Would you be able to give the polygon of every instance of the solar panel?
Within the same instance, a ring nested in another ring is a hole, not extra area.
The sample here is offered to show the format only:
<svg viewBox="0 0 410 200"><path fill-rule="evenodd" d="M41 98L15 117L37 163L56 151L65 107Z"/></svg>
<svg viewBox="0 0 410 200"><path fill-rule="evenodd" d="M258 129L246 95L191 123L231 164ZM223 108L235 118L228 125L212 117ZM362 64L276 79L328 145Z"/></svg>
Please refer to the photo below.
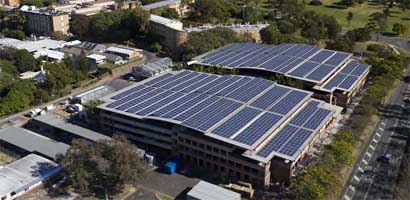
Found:
<svg viewBox="0 0 410 200"><path fill-rule="evenodd" d="M333 88L333 87L337 87L346 77L346 75L344 74L338 74L330 80L324 87L324 88L329 90Z"/></svg>
<svg viewBox="0 0 410 200"><path fill-rule="evenodd" d="M168 83L176 80L189 74L191 74L191 72L189 71L183 71L179 73L161 81L151 84L151 86L156 87L158 87L164 85ZM156 79L155 77L154 80Z"/></svg>
<svg viewBox="0 0 410 200"><path fill-rule="evenodd" d="M211 75L207 77L206 78L199 81L183 89L182 92L192 92L196 90L204 87L209 84L213 85L219 82L215 82L215 80L219 78L219 77L215 75Z"/></svg>
<svg viewBox="0 0 410 200"><path fill-rule="evenodd" d="M341 71L341 73L350 74L355 68L358 64L358 62L356 61L350 61Z"/></svg>
<svg viewBox="0 0 410 200"><path fill-rule="evenodd" d="M258 155L262 157L267 157L274 151L278 151L282 146L284 144L298 131L298 128L294 126L290 125L287 125L276 134L262 149L257 152L257 156Z"/></svg>
<svg viewBox="0 0 410 200"><path fill-rule="evenodd" d="M228 79L222 83L206 91L205 92L205 93L210 94L215 94L219 92L224 88L232 86L235 87L236 83L242 79L242 77L236 76L230 76L232 77Z"/></svg>
<svg viewBox="0 0 410 200"><path fill-rule="evenodd" d="M300 129L297 133L292 136L287 142L279 151L279 153L286 154L284 155L292 156L297 152L310 136L313 132L308 130Z"/></svg>
<svg viewBox="0 0 410 200"><path fill-rule="evenodd" d="M290 89L278 86L275 86L253 102L251 105L252 106L259 108L264 109L268 108L270 106L280 98L286 94L290 91Z"/></svg>
<svg viewBox="0 0 410 200"><path fill-rule="evenodd" d="M323 108L319 108L314 114L303 126L303 127L314 130L318 128L325 120L326 119L328 118L331 111Z"/></svg>
<svg viewBox="0 0 410 200"><path fill-rule="evenodd" d="M182 93L176 92L177 93L166 94L166 96L158 98L156 99L160 100L155 103L150 102L148 105L144 105L147 107L142 107L143 109L135 112L140 115L146 115L157 110L162 107L184 96ZM163 98L162 100L159 98Z"/></svg>
<svg viewBox="0 0 410 200"><path fill-rule="evenodd" d="M292 91L289 93L282 99L278 102L270 109L269 110L273 112L285 115L286 114L292 110L295 107L302 102L303 99L308 96L308 94L304 92L298 91Z"/></svg>
<svg viewBox="0 0 410 200"><path fill-rule="evenodd" d="M354 70L351 74L351 75L360 76L366 71L368 67L367 65L359 64Z"/></svg>
<svg viewBox="0 0 410 200"><path fill-rule="evenodd" d="M111 98L111 99L116 100L120 99L124 97L132 95L132 94L145 88L145 86L143 85L139 85L137 86L132 88L128 90L118 94L112 97Z"/></svg>
<svg viewBox="0 0 410 200"><path fill-rule="evenodd" d="M288 74L290 75L298 77L303 77L308 74L308 73L320 65L316 64L318 63L309 62L305 62L297 68L295 69L291 72Z"/></svg>
<svg viewBox="0 0 410 200"><path fill-rule="evenodd" d="M348 89L354 85L354 84L358 79L358 77L354 76L347 76L347 78L338 86L339 88Z"/></svg>
<svg viewBox="0 0 410 200"><path fill-rule="evenodd" d="M266 45L265 45L256 51L249 54L248 55L238 59L237 60L230 63L226 66L233 67L237 67L241 66L250 60L253 60L259 57L264 54L264 53L270 51L268 50L272 49L272 46Z"/></svg>
<svg viewBox="0 0 410 200"><path fill-rule="evenodd" d="M261 116L245 129L238 135L234 138L234 140L248 145L252 145L258 140L268 131L274 127L278 125L277 124L282 118L281 116L270 113L265 113Z"/></svg>
<svg viewBox="0 0 410 200"><path fill-rule="evenodd" d="M326 50L322 49L324 50L322 50L310 59L310 61L320 63L324 62L326 60L335 53L334 51Z"/></svg>
<svg viewBox="0 0 410 200"><path fill-rule="evenodd" d="M313 80L318 81L319 81L326 77L328 75L335 69L335 66L332 66L324 64L317 68L305 78Z"/></svg>
<svg viewBox="0 0 410 200"><path fill-rule="evenodd" d="M203 95L198 95L198 96L180 105L174 105L178 107L175 107L174 109L163 115L161 115L161 117L168 118L173 118L177 116L191 108L197 105L206 100L208 100L207 102L213 103L212 102L217 100L219 98L209 99L213 97L207 95L201 94ZM206 103L202 104L200 105L202 106L206 106ZM187 117L189 117L188 115Z"/></svg>
<svg viewBox="0 0 410 200"><path fill-rule="evenodd" d="M168 79L169 79L174 76L174 75L170 73L165 73L167 74L164 74L161 76L154 79L152 79L144 83L146 85L152 85Z"/></svg>
<svg viewBox="0 0 410 200"><path fill-rule="evenodd" d="M204 108L204 110L200 112L196 112L191 114L189 118L187 118L187 120L183 122L183 124L200 130L206 130L206 128L201 127L202 124L207 121L212 120L211 122L211 126L217 123L222 119L231 113L236 109L240 107L241 104L239 103L224 99L219 99L219 100L215 102ZM207 127L209 126L204 126Z"/></svg>
<svg viewBox="0 0 410 200"><path fill-rule="evenodd" d="M215 134L224 137L229 138L246 125L258 115L262 112L260 111L255 109L249 108L244 108L236 114L221 125L212 131Z"/></svg>
<svg viewBox="0 0 410 200"><path fill-rule="evenodd" d="M314 113L317 109L317 107L319 103L318 101L311 101L292 119L290 123L298 126L302 126L306 120L308 120Z"/></svg>
<svg viewBox="0 0 410 200"><path fill-rule="evenodd" d="M182 84L187 81L195 77L201 75L197 72L192 72L188 74L187 75L180 78L172 81L164 85L161 85L161 88L165 89L169 89L174 87L180 84Z"/></svg>
<svg viewBox="0 0 410 200"><path fill-rule="evenodd" d="M181 84L175 86L169 89L175 91L179 91L191 86L192 85L210 76L206 74L201 74L197 76L196 76L193 78L186 81Z"/></svg>
<svg viewBox="0 0 410 200"><path fill-rule="evenodd" d="M233 84L228 86L216 93L216 95L221 96L225 96L229 94L235 90L237 88L242 86L246 84L252 80L252 78L247 77L243 77L243 78Z"/></svg>
<svg viewBox="0 0 410 200"><path fill-rule="evenodd" d="M167 105L159 110L158 110L151 114L153 116L161 116L171 111L181 105L190 101L191 101L199 96L200 96L200 94L190 93L188 94L187 94L175 101Z"/></svg>
<svg viewBox="0 0 410 200"><path fill-rule="evenodd" d="M157 93L145 99L141 99L138 103L136 103L124 111L127 111L125 112L135 113L149 106L150 105L157 103L158 101L171 95L175 93L167 90L165 90Z"/></svg>
<svg viewBox="0 0 410 200"><path fill-rule="evenodd" d="M336 52L330 59L325 62L325 64L336 66L338 66L343 63L343 61L350 57L350 54L341 52Z"/></svg>
<svg viewBox="0 0 410 200"><path fill-rule="evenodd" d="M107 105L107 107L111 108L115 108L116 107L127 103L128 104L133 102L133 100L141 98L141 96L145 96L147 94L151 94L149 93L153 92L157 90L155 88L147 87L134 93L121 99Z"/></svg>
<svg viewBox="0 0 410 200"><path fill-rule="evenodd" d="M178 110L179 111L177 116L172 119L183 121L187 119L195 114L200 112L201 111L205 108L212 105L214 103L221 99L215 96L210 96L210 97L206 99L195 105L196 104L189 104L183 107L179 107Z"/></svg>
<svg viewBox="0 0 410 200"><path fill-rule="evenodd" d="M246 102L253 98L267 88L273 84L269 81L262 79L256 78L244 85L235 90L226 97L231 98L244 102Z"/></svg>

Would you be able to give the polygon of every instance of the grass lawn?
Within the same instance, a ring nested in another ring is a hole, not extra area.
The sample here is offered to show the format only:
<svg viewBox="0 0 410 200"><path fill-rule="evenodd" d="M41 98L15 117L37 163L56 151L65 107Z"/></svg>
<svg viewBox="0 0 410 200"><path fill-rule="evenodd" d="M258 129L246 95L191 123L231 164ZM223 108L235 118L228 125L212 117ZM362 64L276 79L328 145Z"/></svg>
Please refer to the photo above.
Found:
<svg viewBox="0 0 410 200"><path fill-rule="evenodd" d="M317 6L307 5L305 10L312 10L320 14L325 14L334 16L338 21L344 28L349 29L357 28L365 26L369 21L369 15L375 12L383 12L384 7L382 5L369 2L359 5L353 7L345 8L338 7L336 4L339 0L322 0L323 6ZM410 37L410 22L407 18L409 14L409 11L403 12L399 7L394 7L390 9L392 15L388 19L387 25L386 32L392 32L392 28L394 23L401 23L407 26L409 30L403 37ZM346 16L350 10L353 14L353 18L349 26Z"/></svg>

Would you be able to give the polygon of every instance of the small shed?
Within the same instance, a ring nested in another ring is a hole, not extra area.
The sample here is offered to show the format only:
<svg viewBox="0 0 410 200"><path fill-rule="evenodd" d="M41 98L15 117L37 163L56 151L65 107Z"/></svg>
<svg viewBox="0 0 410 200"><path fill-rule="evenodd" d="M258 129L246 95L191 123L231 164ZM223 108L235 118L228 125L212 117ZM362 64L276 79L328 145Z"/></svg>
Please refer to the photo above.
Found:
<svg viewBox="0 0 410 200"><path fill-rule="evenodd" d="M207 182L205 181L201 181L196 185L188 192L187 196L187 200L241 200L241 196L240 194L221 187Z"/></svg>

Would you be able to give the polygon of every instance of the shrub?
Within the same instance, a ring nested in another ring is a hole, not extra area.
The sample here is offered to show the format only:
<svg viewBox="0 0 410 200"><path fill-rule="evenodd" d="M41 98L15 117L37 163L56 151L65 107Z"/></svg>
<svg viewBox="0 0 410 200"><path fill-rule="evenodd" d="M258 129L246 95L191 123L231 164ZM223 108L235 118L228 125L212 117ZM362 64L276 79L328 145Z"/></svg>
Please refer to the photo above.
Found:
<svg viewBox="0 0 410 200"><path fill-rule="evenodd" d="M323 5L323 3L319 0L312 0L309 4L309 5L318 6Z"/></svg>

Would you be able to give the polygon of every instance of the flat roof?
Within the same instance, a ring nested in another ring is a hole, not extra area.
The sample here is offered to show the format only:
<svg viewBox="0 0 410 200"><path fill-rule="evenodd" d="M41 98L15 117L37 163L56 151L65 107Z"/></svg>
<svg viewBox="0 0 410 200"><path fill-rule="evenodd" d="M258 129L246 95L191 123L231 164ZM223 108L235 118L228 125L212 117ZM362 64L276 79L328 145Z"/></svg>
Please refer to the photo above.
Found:
<svg viewBox="0 0 410 200"><path fill-rule="evenodd" d="M146 10L150 10L154 9L159 8L170 5L170 4L181 3L181 0L163 0L165 1L161 1L145 5L142 6L142 9Z"/></svg>
<svg viewBox="0 0 410 200"><path fill-rule="evenodd" d="M55 141L51 139L38 134L26 129L18 127L8 127L8 128L0 130L0 140L7 142L32 153L37 152L50 158L56 158L58 154L64 155L68 149L69 145L59 142Z"/></svg>
<svg viewBox="0 0 410 200"><path fill-rule="evenodd" d="M181 22L177 20L171 19L156 15L152 14L150 16L150 20L160 24L167 25L167 26L175 24L181 24L182 26L182 22Z"/></svg>
<svg viewBox="0 0 410 200"><path fill-rule="evenodd" d="M49 177L59 172L62 168L52 161L35 154L31 154L10 164L4 166L0 168L0 197L4 196L13 192L18 193L25 190L25 189L38 183L43 181Z"/></svg>
<svg viewBox="0 0 410 200"><path fill-rule="evenodd" d="M160 71L161 70L170 68L172 64L173 63L171 58L167 57L141 65L135 68L135 71L145 76L149 76L154 72Z"/></svg>
<svg viewBox="0 0 410 200"><path fill-rule="evenodd" d="M107 51L119 53L123 54L130 55L135 51L138 51L138 49L124 48L120 47L116 47L112 46L114 47L109 47L107 50Z"/></svg>
<svg viewBox="0 0 410 200"><path fill-rule="evenodd" d="M312 92L305 91L281 85L266 79L234 75L216 75L184 70L176 72L170 72L150 78L112 94L103 99L106 103L99 106L99 108L140 119L155 119L181 125L199 131L212 138L235 145L246 150L255 151L279 131L304 108L312 102L317 102L312 110L302 116L301 123L292 125L309 137L297 138L291 134L284 137L292 141L283 144L281 149L273 150L268 153L277 152L276 155L286 159L293 160L297 158L299 153L318 132L324 123L335 114L337 109L322 101L312 99ZM255 158L266 162L272 154ZM297 140L297 144L292 144L293 140ZM282 148L287 151L279 152Z"/></svg>
<svg viewBox="0 0 410 200"><path fill-rule="evenodd" d="M111 138L107 136L91 130L82 127L69 122L67 120L56 115L51 113L49 113L44 115L38 116L32 119L33 120L37 121L70 133L78 136L92 141L103 140L110 140Z"/></svg>
<svg viewBox="0 0 410 200"><path fill-rule="evenodd" d="M57 60L62 60L64 58L65 54L63 52L47 49L42 49L40 50L35 52L34 55L35 58L40 58L38 57L44 56Z"/></svg>
<svg viewBox="0 0 410 200"><path fill-rule="evenodd" d="M320 86L326 82L341 70L346 67L347 63L351 60L352 54L348 53L324 49L316 46L303 44L289 44L271 45L252 43L234 43L204 54L194 58L192 63L208 66L218 66L230 69L236 68L239 69L248 69L266 71L282 74L289 77L313 83ZM348 88L357 82L349 81L346 84ZM361 64L363 67L368 69L370 66Z"/></svg>
<svg viewBox="0 0 410 200"><path fill-rule="evenodd" d="M199 200L240 200L242 196L238 193L229 190L219 186L209 183L205 181L201 181L195 185L188 193L187 195L191 197L195 198Z"/></svg>
<svg viewBox="0 0 410 200"><path fill-rule="evenodd" d="M24 49L30 52L34 52L46 49L57 49L62 47L64 43L67 43L65 41L53 40L54 39L44 38L39 38L36 40L23 40L25 41L9 38L0 38L0 46L13 47L19 49Z"/></svg>
<svg viewBox="0 0 410 200"><path fill-rule="evenodd" d="M106 56L98 54L92 54L85 57L97 60L102 60L106 59Z"/></svg>

